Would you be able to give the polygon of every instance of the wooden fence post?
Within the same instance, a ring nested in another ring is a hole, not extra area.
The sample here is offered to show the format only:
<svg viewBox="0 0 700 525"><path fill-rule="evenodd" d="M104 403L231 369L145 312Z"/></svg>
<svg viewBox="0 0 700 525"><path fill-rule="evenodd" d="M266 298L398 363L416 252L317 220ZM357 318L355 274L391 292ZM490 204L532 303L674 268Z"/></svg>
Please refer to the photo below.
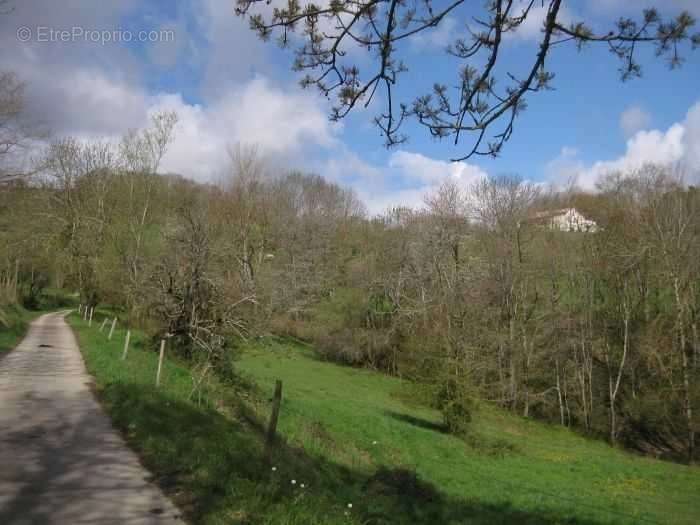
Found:
<svg viewBox="0 0 700 525"><path fill-rule="evenodd" d="M88 315L88 308L86 304L85 307L84 306L83 311L82 316L84 321L87 321Z"/></svg>
<svg viewBox="0 0 700 525"><path fill-rule="evenodd" d="M161 340L159 358L156 379L156 387L159 387L160 383L160 379L163 359L164 358L165 344L165 339Z"/></svg>
<svg viewBox="0 0 700 525"><path fill-rule="evenodd" d="M102 332L107 322L107 318L105 318L102 323L99 329L99 332Z"/></svg>
<svg viewBox="0 0 700 525"><path fill-rule="evenodd" d="M276 438L276 430L278 419L282 395L282 380L276 380L271 414L267 430L265 446L265 456L268 462L271 458L272 449Z"/></svg>
<svg viewBox="0 0 700 525"><path fill-rule="evenodd" d="M89 327L93 326L92 325L92 320L94 311L94 307L92 307L90 308L89 319Z"/></svg>
<svg viewBox="0 0 700 525"><path fill-rule="evenodd" d="M113 333L114 332L117 320L117 318L115 317L112 322L110 331L108 336L108 340L111 340Z"/></svg>

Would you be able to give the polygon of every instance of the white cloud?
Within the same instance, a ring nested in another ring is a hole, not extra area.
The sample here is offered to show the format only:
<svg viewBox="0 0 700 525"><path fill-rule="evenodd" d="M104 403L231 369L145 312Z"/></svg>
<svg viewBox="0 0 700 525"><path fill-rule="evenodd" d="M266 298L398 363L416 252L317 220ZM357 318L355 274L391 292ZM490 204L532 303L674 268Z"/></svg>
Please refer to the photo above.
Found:
<svg viewBox="0 0 700 525"><path fill-rule="evenodd" d="M696 183L700 181L700 101L690 108L683 122L675 123L665 131L657 130L638 131L627 141L625 154L616 159L596 162L591 165L585 165L580 159L577 152L569 148L563 149L561 154L547 165L546 174L553 182L566 183L572 176L576 177L578 185L585 189L594 189L596 183L603 175L614 172L630 172L640 168L645 164L678 165L685 169L688 183Z"/></svg>
<svg viewBox="0 0 700 525"><path fill-rule="evenodd" d="M469 185L487 175L480 167L464 162L449 162L430 158L420 154L400 150L393 153L389 161L389 167L397 169L407 178L433 184L438 184L446 178L452 178L465 185Z"/></svg>
<svg viewBox="0 0 700 525"><path fill-rule="evenodd" d="M257 77L251 81L231 91L220 99L206 106L186 104L179 95L159 95L147 111L174 110L179 114L179 121L174 142L163 161L162 169L182 174L198 180L209 180L219 172L225 164L227 147L238 142L257 146L263 154L275 157L292 157L311 148L329 148L336 145L335 130L314 98L296 89L285 91L275 87L264 77Z"/></svg>
<svg viewBox="0 0 700 525"><path fill-rule="evenodd" d="M457 21L452 17L448 16L440 22L436 28L424 30L410 37L411 44L419 51L432 48L445 49L458 37Z"/></svg>
<svg viewBox="0 0 700 525"><path fill-rule="evenodd" d="M561 150L559 155L545 165L545 175L547 180L554 181L562 185L567 185L571 182L576 181L580 178L580 174L586 169L583 163L578 157L579 152L576 148L564 146Z"/></svg>
<svg viewBox="0 0 700 525"><path fill-rule="evenodd" d="M56 136L72 135L82 139L117 138L129 129L140 128L147 124L149 114L161 109L174 109L180 117L174 143L163 162L162 169L176 172L200 180L207 180L221 170L226 160L226 146L238 142L258 145L261 152L277 159L299 159L312 148L325 149L335 145L336 127L329 122L324 102L312 93L304 93L294 82L274 83L262 51L267 48L248 27L248 22L236 16L229 0L206 0L193 6L179 3L165 20L160 9L143 6L133 0L105 0L97 10L91 0L75 0L60 4L51 0L18 2L11 13L0 17L0 43L4 59L0 69L14 71L27 86L27 108L30 120L43 123ZM88 30L143 27L150 29L175 31L175 42L155 44L146 48L144 57L131 47L114 43L103 45L81 40L72 42L19 41L16 36L17 27L69 29L75 26ZM167 67L175 62L180 66L175 75L194 74L197 80L195 86L184 83L191 90L202 95L201 103L191 103L183 93L149 87L160 75L153 67Z"/></svg>
<svg viewBox="0 0 700 525"><path fill-rule="evenodd" d="M626 138L627 137L631 137L641 130L648 129L651 123L651 115L641 107L637 106L631 106L622 112L620 119L620 126Z"/></svg>
<svg viewBox="0 0 700 525"><path fill-rule="evenodd" d="M685 120L684 147L684 154L683 159L684 167L691 175L691 179L696 183L700 183L700 102L697 102L688 112Z"/></svg>
<svg viewBox="0 0 700 525"><path fill-rule="evenodd" d="M186 36L186 30L184 24L170 21L162 24L153 31L158 31L163 37L149 44L147 48L147 53L150 60L153 64L163 68L174 67L181 58L188 47Z"/></svg>
<svg viewBox="0 0 700 525"><path fill-rule="evenodd" d="M609 161L599 161L583 171L579 181L582 185L590 187L603 175L614 172L630 172L640 168L645 164L673 164L682 160L686 147L684 140L685 129L683 124L676 123L665 132L657 130L645 131L640 131L627 141L626 152L622 157Z"/></svg>
<svg viewBox="0 0 700 525"><path fill-rule="evenodd" d="M350 151L338 151L336 156L319 166L319 171L326 177L341 184L352 186L366 205L370 213L379 214L394 206L406 206L421 209L424 205L424 197L437 189L446 178L456 180L466 189L474 182L488 175L478 166L462 162L453 163L434 159L421 154L402 150L396 151L390 155L385 165L374 165L366 162Z"/></svg>
<svg viewBox="0 0 700 525"><path fill-rule="evenodd" d="M190 35L193 42L191 59L195 64L203 66L202 83L203 91L207 98L215 99L224 96L228 89L255 74L271 76L273 72L272 62L269 58L270 46L261 41L254 32L249 29L249 20L235 15L235 4L230 0L203 0L193 5L194 16L198 29L198 36L205 38L204 43ZM274 6L263 3L259 10L269 12ZM275 0L275 6L281 1ZM188 13L182 15L187 18Z"/></svg>

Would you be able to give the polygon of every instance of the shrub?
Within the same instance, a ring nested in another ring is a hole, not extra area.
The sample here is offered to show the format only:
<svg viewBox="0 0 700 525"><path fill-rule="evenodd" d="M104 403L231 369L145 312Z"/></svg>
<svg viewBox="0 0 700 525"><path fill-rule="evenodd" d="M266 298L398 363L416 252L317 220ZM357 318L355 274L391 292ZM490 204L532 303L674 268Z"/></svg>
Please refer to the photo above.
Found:
<svg viewBox="0 0 700 525"><path fill-rule="evenodd" d="M455 399L447 402L443 405L442 410L443 419L448 432L460 436L466 436L469 430L472 414L472 404L469 400L463 399Z"/></svg>

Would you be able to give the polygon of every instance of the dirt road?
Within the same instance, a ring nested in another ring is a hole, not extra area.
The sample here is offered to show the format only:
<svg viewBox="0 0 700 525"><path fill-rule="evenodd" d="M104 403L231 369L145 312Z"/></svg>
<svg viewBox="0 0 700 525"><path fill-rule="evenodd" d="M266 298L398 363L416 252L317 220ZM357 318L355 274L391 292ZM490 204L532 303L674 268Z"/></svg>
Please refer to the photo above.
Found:
<svg viewBox="0 0 700 525"><path fill-rule="evenodd" d="M156 486L148 481L150 476L114 429L94 398L89 387L90 378L87 374L74 337L61 314L48 314L33 322L27 336L14 351L0 359L0 525L81 524L162 524L181 523L178 511Z"/></svg>

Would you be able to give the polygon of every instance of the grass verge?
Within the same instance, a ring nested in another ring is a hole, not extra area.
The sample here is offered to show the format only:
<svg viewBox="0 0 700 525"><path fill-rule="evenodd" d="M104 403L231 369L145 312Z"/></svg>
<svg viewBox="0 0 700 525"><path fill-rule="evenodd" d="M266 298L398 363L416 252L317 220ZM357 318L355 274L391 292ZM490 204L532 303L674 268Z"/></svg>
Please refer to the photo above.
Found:
<svg viewBox="0 0 700 525"><path fill-rule="evenodd" d="M49 310L27 310L18 305L5 305L1 307L0 330L0 358L14 348L22 339L26 333L32 320L33 320Z"/></svg>
<svg viewBox="0 0 700 525"><path fill-rule="evenodd" d="M74 315L69 319L76 332L89 370L96 380L98 393L113 420L169 495L183 508L191 522L210 524L237 523L290 524L507 524L698 523L700 512L696 497L700 489L700 472L696 469L633 456L561 429L528 421L483 406L476 415L469 440L460 440L443 432L437 411L406 404L398 394L404 386L399 380L366 371L351 369L317 361L307 349L279 342L248 348L237 366L266 396L210 380L200 403L190 397L193 376L187 366L167 358L159 390L154 385L158 354L139 333L132 335L132 347L126 361L121 360L124 331L119 329L111 342L97 329L102 318L94 319L92 329ZM283 438L269 463L264 457L260 430L269 410L268 397L276 378L285 382L279 428Z"/></svg>

